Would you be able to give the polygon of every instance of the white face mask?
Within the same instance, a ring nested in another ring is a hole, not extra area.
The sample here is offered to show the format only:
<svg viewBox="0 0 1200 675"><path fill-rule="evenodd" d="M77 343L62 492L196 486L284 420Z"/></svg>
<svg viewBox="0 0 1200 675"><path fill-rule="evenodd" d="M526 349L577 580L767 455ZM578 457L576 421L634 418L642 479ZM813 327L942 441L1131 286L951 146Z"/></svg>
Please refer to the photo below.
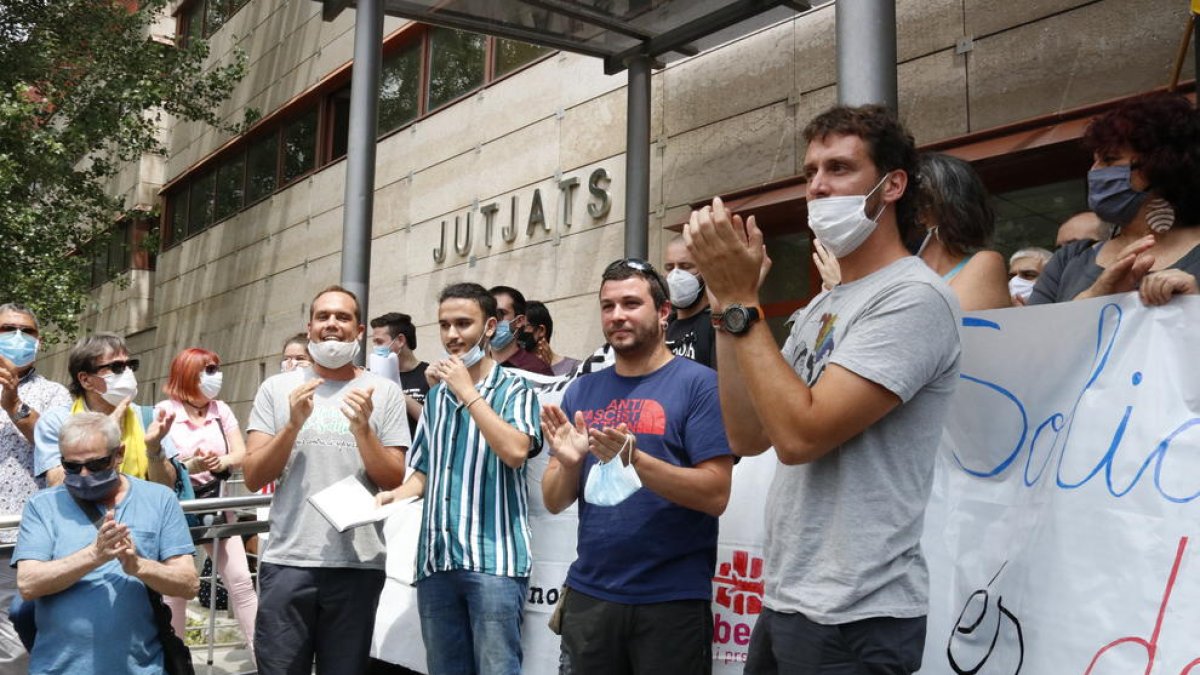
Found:
<svg viewBox="0 0 1200 675"><path fill-rule="evenodd" d="M624 501L642 487L642 483L632 463L622 463L621 452L627 452L627 460L632 461L633 437L630 435L615 456L607 462L596 464L589 473L585 486L584 495L589 504L600 506L614 506Z"/></svg>
<svg viewBox="0 0 1200 675"><path fill-rule="evenodd" d="M352 362L359 352L360 345L357 339L347 342L332 340L314 341L310 340L308 350L315 363L325 368L332 369L340 368Z"/></svg>
<svg viewBox="0 0 1200 675"><path fill-rule="evenodd" d="M867 217L865 210L867 201L888 177L886 173L871 191L865 195L825 197L808 202L808 219L809 225L816 237L835 258L841 258L853 252L868 238L877 226L876 220L882 213L887 204L882 203L874 217Z"/></svg>
<svg viewBox="0 0 1200 675"><path fill-rule="evenodd" d="M666 280L669 288L671 304L678 309L686 309L694 305L698 300L703 290L703 281L696 275L679 268L675 268L667 275Z"/></svg>
<svg viewBox="0 0 1200 675"><path fill-rule="evenodd" d="M1023 300L1028 300L1037 281L1023 278L1019 276L1015 276L1009 280L1008 285L1010 296L1020 297Z"/></svg>
<svg viewBox="0 0 1200 675"><path fill-rule="evenodd" d="M199 379L199 389L202 394L210 400L216 400L222 387L223 381L223 373L218 371L217 373L211 375L207 373L201 372Z"/></svg>
<svg viewBox="0 0 1200 675"><path fill-rule="evenodd" d="M119 375L110 372L102 377L106 384L106 391L101 394L101 398L111 405L115 406L120 404L124 399L135 397L138 390L136 376L131 368L127 368Z"/></svg>

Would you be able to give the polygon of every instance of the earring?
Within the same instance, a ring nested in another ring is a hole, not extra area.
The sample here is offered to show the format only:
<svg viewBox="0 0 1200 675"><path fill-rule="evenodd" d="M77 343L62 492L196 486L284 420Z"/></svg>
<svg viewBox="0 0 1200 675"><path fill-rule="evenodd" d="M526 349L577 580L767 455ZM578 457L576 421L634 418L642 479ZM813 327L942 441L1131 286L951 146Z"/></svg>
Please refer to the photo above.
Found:
<svg viewBox="0 0 1200 675"><path fill-rule="evenodd" d="M1157 234L1161 234L1166 232L1171 229L1175 221L1175 212L1170 203L1160 197L1154 197L1149 203L1147 214L1147 222L1151 231Z"/></svg>

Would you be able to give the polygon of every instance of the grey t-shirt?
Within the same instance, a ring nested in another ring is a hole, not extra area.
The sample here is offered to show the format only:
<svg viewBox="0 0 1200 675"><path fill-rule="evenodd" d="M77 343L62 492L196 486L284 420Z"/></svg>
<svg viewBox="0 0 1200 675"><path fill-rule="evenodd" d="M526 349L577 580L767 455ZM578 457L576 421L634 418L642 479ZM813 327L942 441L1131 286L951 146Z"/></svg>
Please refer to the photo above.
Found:
<svg viewBox="0 0 1200 675"><path fill-rule="evenodd" d="M410 447L410 435L402 391L396 384L368 372L361 371L351 381L326 381L316 389L313 411L299 433L284 470L277 483L271 509L270 538L262 559L269 563L302 567L384 568L385 549L377 526L363 526L340 533L307 501L310 496L349 475L356 475L369 489L374 487L366 474L357 445L341 408L344 396L349 390L374 387L370 425L384 446ZM290 417L289 394L309 378L317 376L306 368L272 376L261 385L255 399L247 429L275 436L282 430Z"/></svg>
<svg viewBox="0 0 1200 675"><path fill-rule="evenodd" d="M778 612L798 612L821 624L839 624L879 616L910 618L928 614L928 572L919 546L924 512L930 492L935 453L959 371L959 303L946 284L918 258L908 256L860 280L838 286L793 315L791 333L781 353L810 387L832 363L880 385L898 396L902 403L873 425L815 462L796 466L778 465L766 506L765 605Z"/></svg>

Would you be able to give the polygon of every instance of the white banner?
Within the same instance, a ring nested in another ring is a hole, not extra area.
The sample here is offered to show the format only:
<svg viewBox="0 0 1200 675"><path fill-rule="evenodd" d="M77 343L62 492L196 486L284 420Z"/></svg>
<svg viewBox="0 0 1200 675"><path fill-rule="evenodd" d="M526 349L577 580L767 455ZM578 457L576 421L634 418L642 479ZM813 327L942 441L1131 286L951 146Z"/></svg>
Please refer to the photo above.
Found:
<svg viewBox="0 0 1200 675"><path fill-rule="evenodd" d="M1178 298L1165 307L1146 308L1132 296L980 313L964 320L962 373L938 455L923 547L931 570L931 603L923 675L1060 675L1200 675L1200 618L1200 541L1192 541L1200 525L1200 368L1190 355L1200 330L1200 298ZM741 673L751 630L762 605L763 502L777 461L770 452L736 465L731 500L721 524L714 588L714 673ZM558 673L559 641L545 626L576 549L575 509L553 517L542 507L540 479L546 454L531 461L529 492L535 558L523 636L525 673L551 675ZM390 578L380 605L373 654L423 671L413 589ZM564 387L542 384L547 399L558 400Z"/></svg>
<svg viewBox="0 0 1200 675"><path fill-rule="evenodd" d="M962 374L941 446L923 545L931 570L931 609L923 673L1187 675L1199 664L1200 554L1195 540L1200 514L1200 370L1193 358L1200 321L1200 298L1177 298L1165 307L1146 308L1132 295L985 313L964 322Z"/></svg>

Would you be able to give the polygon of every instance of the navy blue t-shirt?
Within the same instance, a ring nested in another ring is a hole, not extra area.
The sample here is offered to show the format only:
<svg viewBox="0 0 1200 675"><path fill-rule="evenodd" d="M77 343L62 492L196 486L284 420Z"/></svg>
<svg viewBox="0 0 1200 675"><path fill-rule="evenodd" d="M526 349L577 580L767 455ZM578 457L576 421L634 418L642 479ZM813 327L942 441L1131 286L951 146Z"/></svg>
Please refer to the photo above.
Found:
<svg viewBox="0 0 1200 675"><path fill-rule="evenodd" d="M575 590L606 601L634 604L711 598L719 519L675 504L644 487L615 507L589 505L583 495L588 475L598 460L591 454L586 457L579 486L579 526L577 558L568 572L567 585ZM570 419L581 410L590 428L616 427L623 422L636 434L637 449L678 466L693 466L710 459L730 454L719 404L716 371L684 358L676 357L654 373L639 377L622 377L611 367L578 379L567 389L562 406Z"/></svg>

